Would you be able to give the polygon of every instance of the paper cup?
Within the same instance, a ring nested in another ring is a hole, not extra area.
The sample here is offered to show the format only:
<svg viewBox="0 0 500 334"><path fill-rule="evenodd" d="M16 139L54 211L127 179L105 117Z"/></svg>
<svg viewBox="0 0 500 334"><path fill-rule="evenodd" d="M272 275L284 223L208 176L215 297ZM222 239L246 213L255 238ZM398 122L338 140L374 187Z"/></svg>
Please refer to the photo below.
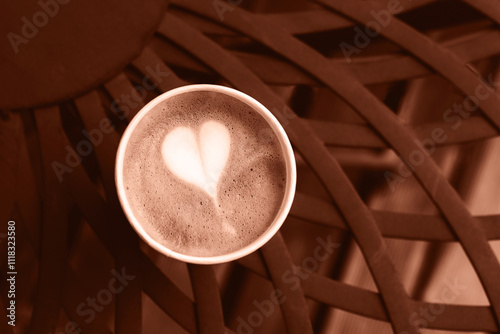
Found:
<svg viewBox="0 0 500 334"><path fill-rule="evenodd" d="M290 142L282 126L270 111L253 98L239 91L223 86L202 84L185 86L171 90L155 98L140 110L127 127L121 139L117 153L115 169L115 179L119 201L131 225L143 240L154 249L167 256L186 262L200 264L212 264L228 262L241 258L259 249L275 235L282 225L289 212L294 198L296 183L296 167L294 155ZM268 123L281 144L282 151L286 166L286 187L281 207L266 231L246 246L230 253L214 256L196 256L188 254L183 254L172 250L162 244L147 233L140 221L135 215L129 203L123 182L124 155L130 138L135 129L142 119L148 116L149 111L156 107L159 103L179 94L197 91L206 91L215 92L236 98L248 105L256 112L260 114Z"/></svg>

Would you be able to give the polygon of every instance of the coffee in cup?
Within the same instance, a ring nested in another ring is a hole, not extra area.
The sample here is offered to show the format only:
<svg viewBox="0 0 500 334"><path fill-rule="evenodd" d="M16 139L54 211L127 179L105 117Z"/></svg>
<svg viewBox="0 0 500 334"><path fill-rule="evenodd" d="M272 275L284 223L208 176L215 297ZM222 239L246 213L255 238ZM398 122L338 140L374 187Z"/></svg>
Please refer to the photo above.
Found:
<svg viewBox="0 0 500 334"><path fill-rule="evenodd" d="M243 256L261 246L276 232L287 214L293 198L295 183L295 163L290 145L282 128L272 114L259 103L241 92L226 87L211 85L192 85L175 89L160 96L149 103L137 114L125 132L118 151L116 175L120 201L132 225L149 244L166 254L189 262L202 263L211 263L230 260L236 255Z"/></svg>

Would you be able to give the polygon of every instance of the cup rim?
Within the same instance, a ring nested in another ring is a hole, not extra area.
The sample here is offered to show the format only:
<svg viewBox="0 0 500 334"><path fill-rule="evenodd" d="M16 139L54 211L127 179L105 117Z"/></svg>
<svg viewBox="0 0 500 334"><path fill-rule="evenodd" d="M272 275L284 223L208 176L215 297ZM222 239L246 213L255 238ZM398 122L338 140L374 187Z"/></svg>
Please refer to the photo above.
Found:
<svg viewBox="0 0 500 334"><path fill-rule="evenodd" d="M115 170L115 182L119 201L128 220L138 235L150 246L162 254L185 262L197 264L213 264L229 262L243 257L257 250L265 244L278 232L288 215L295 195L296 181L296 164L293 150L285 131L274 115L263 105L252 97L235 89L224 86L209 84L192 84L170 90L158 96L145 105L132 119L122 135L116 155ZM128 142L136 127L152 108L173 96L194 91L209 91L222 93L236 98L250 106L265 119L278 138L285 158L286 168L286 188L282 203L278 213L268 228L264 233L247 245L232 252L225 254L213 256L197 256L180 253L166 247L149 235L135 216L128 201L123 182L123 171L124 157Z"/></svg>

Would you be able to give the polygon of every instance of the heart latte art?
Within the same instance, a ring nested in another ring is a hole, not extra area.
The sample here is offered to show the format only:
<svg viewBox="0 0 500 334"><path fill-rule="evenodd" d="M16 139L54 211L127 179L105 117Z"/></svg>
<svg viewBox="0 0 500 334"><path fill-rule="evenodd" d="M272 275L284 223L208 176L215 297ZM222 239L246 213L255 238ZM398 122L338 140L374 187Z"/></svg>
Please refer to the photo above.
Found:
<svg viewBox="0 0 500 334"><path fill-rule="evenodd" d="M123 180L127 199L136 218L151 237L173 251L194 256L213 256L226 254L249 244L265 232L272 222L283 202L285 187L286 169L281 146L268 124L253 108L235 98L217 92L199 91L180 94L159 103L139 123L130 137L124 156Z"/></svg>
<svg viewBox="0 0 500 334"><path fill-rule="evenodd" d="M167 166L176 176L185 181L199 187L204 190L216 201L217 182L228 160L230 148L230 134L224 125L215 121L208 121L201 126L198 138L190 128L186 127L178 127L168 133L163 142L162 147L163 158Z"/></svg>

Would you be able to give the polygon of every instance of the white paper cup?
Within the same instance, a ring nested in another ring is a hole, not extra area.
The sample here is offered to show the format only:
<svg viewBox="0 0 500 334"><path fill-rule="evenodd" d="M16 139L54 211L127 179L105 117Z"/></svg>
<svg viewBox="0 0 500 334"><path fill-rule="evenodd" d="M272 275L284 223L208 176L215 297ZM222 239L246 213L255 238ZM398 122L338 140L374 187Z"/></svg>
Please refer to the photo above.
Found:
<svg viewBox="0 0 500 334"><path fill-rule="evenodd" d="M115 179L119 201L131 225L143 240L154 249L167 256L186 262L200 264L212 264L228 262L241 258L259 249L275 235L282 225L289 212L294 198L296 183L296 167L294 155L290 142L282 126L270 111L253 98L239 91L224 86L201 84L180 87L169 91L155 98L140 110L127 127L121 139L117 153L115 169ZM283 155L286 165L286 186L283 201L279 210L267 230L248 245L230 253L214 256L195 256L174 251L163 245L148 234L142 225L140 220L135 216L127 198L123 182L124 155L130 138L136 127L143 118L148 116L148 112L161 102L180 94L196 91L206 91L215 92L236 98L250 106L266 120L274 132L281 145Z"/></svg>

